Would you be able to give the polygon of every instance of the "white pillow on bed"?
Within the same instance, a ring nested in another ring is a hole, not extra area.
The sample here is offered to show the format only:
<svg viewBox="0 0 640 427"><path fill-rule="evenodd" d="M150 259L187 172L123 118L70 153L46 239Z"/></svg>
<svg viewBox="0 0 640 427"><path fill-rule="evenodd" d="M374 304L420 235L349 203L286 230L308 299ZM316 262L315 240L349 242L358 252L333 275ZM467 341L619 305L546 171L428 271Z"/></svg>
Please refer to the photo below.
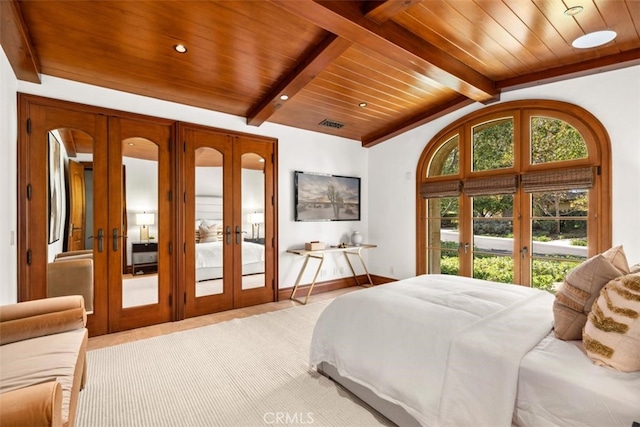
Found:
<svg viewBox="0 0 640 427"><path fill-rule="evenodd" d="M199 228L199 243L214 242L218 242L218 232L219 224L214 223L208 226L204 224L205 220Z"/></svg>

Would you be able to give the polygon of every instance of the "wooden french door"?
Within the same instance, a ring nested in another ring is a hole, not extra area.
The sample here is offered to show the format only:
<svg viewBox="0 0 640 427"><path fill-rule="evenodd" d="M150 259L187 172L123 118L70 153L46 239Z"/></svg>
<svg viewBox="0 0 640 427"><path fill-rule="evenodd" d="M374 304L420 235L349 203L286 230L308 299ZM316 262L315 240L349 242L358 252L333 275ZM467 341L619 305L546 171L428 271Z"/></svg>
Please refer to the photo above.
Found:
<svg viewBox="0 0 640 427"><path fill-rule="evenodd" d="M20 94L19 98L18 191L18 281L20 301L48 297L48 264L60 261L58 256L76 249L89 250L81 255L93 259L93 281L88 299L88 327L92 336L234 308L274 301L277 275L276 250L276 193L275 164L277 140L234 133L28 95ZM209 253L200 251L210 242ZM171 142L174 135L179 135L179 143Z"/></svg>
<svg viewBox="0 0 640 427"><path fill-rule="evenodd" d="M21 94L20 101L21 132L19 147L19 251L19 301L46 298L53 283L48 283L48 268L51 263L68 262L58 256L81 248L90 252L81 256L93 259L92 299L88 302L88 327L91 335L98 335L172 320L172 287L174 271L171 250L175 238L171 191L174 181L172 156L170 146L174 129L173 122L159 119L138 118L122 118L107 115L99 109ZM146 210L155 217L154 234L158 248L156 256L157 271L142 278L134 278L124 273L131 262L131 243L126 225L136 223L128 219ZM85 180L83 168L91 171L89 180ZM78 283L77 290L86 288L87 283ZM125 177L143 177L133 182Z"/></svg>
<svg viewBox="0 0 640 427"><path fill-rule="evenodd" d="M225 132L198 126L181 124L179 130L180 140L184 142L183 158L184 170L184 257L181 268L184 280L178 290L184 294L184 317L191 317L219 311L274 301L275 292L274 209L274 141L269 139L231 135Z"/></svg>
<svg viewBox="0 0 640 427"><path fill-rule="evenodd" d="M171 149L173 130L173 122L156 119L134 119L109 117L109 213L106 245L109 256L109 331L112 332L166 322L172 320L173 247L175 239L173 222L172 195L173 173ZM140 254L133 251L135 243L154 249L145 253L150 267L143 275L122 274L129 269L123 263L127 260L130 265L136 261L132 258ZM138 233L139 226L136 221L141 215L145 218L150 218L146 234L142 235Z"/></svg>
<svg viewBox="0 0 640 427"><path fill-rule="evenodd" d="M107 180L108 172L108 153L107 117L91 111L85 111L68 108L66 103L25 96L20 97L20 132L18 178L19 182L18 197L19 222L18 259L19 301L46 298L49 285L47 272L49 263L56 262L56 254L67 251L74 246L67 243L73 232L65 231L66 203L64 159L68 157L92 164L93 176L92 197L85 202L85 218L90 217L93 225L89 230L85 227L84 249L92 249L93 269L93 300L85 302L89 308L87 324L92 336L108 333L108 291L107 284L108 254L105 239L108 221L109 193Z"/></svg>

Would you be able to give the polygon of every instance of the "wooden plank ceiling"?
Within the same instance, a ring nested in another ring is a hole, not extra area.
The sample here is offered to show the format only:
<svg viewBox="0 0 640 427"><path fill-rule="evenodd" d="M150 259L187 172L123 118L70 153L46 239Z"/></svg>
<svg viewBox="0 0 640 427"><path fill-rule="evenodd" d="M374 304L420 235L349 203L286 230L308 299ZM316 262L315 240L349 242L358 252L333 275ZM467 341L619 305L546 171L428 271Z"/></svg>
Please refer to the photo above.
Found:
<svg viewBox="0 0 640 427"><path fill-rule="evenodd" d="M498 100L502 91L633 65L640 63L640 3L636 0L437 0L337 1L291 0L246 1L1 1L2 45L19 79L37 81L44 74L241 116L252 126L271 122L358 140L369 147L470 103L489 103ZM597 30L616 30L615 40L595 49L576 49L571 44L576 37ZM572 17L564 10L579 5L584 9ZM188 50L184 55L173 50L176 44L184 44Z"/></svg>

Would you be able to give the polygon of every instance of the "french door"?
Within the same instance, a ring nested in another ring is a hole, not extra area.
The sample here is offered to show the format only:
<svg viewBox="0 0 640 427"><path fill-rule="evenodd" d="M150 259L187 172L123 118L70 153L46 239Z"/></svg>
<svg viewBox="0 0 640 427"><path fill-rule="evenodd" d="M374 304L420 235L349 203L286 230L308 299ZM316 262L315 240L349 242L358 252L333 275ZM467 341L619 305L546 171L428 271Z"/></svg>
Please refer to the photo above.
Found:
<svg viewBox="0 0 640 427"><path fill-rule="evenodd" d="M174 128L172 122L156 119L125 119L103 114L90 107L71 106L63 102L26 96L21 98L21 117L26 117L19 147L19 301L71 293L84 295L88 316L88 325L91 335L98 335L172 320L171 304L173 265L170 249L174 238L170 192L173 181L170 144ZM156 217L154 232L158 244L156 272L144 278L134 278L127 274L131 259L131 243L135 236L128 240L130 219L143 210L150 212ZM77 258L92 259L93 275L77 282L74 263ZM54 262L67 269L61 276L76 283L60 283L48 274ZM132 181L126 178L138 175L145 178ZM63 292L55 287L66 287Z"/></svg>
<svg viewBox="0 0 640 427"><path fill-rule="evenodd" d="M181 266L183 281L179 290L184 296L184 316L189 317L273 301L275 293L274 208L274 143L271 139L230 134L220 131L198 126L181 124L179 128L180 141L184 141L183 157L184 171L183 199L184 203L184 256Z"/></svg>
<svg viewBox="0 0 640 427"><path fill-rule="evenodd" d="M277 274L275 258L275 164L276 140L222 131L209 128L20 94L20 131L18 149L18 284L20 302L56 295L83 294L88 314L88 327L92 336L185 318L192 316L273 301ZM63 279L64 290L56 289L56 280L76 275L59 273L60 267L72 269L74 261L92 259L92 276L74 281L75 288Z"/></svg>
<svg viewBox="0 0 640 427"><path fill-rule="evenodd" d="M166 322L172 320L173 245L175 240L171 191L173 180L171 146L174 126L170 121L109 117L108 179L109 190L108 225L106 229L106 246L109 256L108 272L109 294L109 328L111 332ZM133 265L135 253L132 249L135 243L153 247L156 251L148 254L155 265L148 273L138 277L132 269L132 275L128 273L127 265ZM146 218L153 218L143 227L149 227L146 234L138 232L140 226L136 223L141 214Z"/></svg>

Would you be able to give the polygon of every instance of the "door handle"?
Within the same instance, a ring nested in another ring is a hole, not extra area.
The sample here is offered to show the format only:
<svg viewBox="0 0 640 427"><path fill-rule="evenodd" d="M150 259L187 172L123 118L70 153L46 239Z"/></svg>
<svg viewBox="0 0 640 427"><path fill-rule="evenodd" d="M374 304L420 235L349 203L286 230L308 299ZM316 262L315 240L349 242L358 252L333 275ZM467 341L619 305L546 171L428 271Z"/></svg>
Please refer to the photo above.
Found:
<svg viewBox="0 0 640 427"><path fill-rule="evenodd" d="M528 249L526 246L522 248L521 254L521 258L524 259L525 259L528 253Z"/></svg>
<svg viewBox="0 0 640 427"><path fill-rule="evenodd" d="M243 232L242 231L240 227L241 226L236 226L235 232L236 236L236 244L240 244L241 242L241 236Z"/></svg>
<svg viewBox="0 0 640 427"><path fill-rule="evenodd" d="M230 245L231 241L231 233L230 226L227 226L225 231L226 239L226 244L229 245Z"/></svg>
<svg viewBox="0 0 640 427"><path fill-rule="evenodd" d="M114 228L112 233L113 239L113 250L114 252L118 251L119 243L118 244L118 239L124 236L119 235L118 233L118 229L116 228Z"/></svg>
<svg viewBox="0 0 640 427"><path fill-rule="evenodd" d="M98 252L103 252L103 247L104 231L101 227L99 230L98 228L98 234L96 239L98 244Z"/></svg>

